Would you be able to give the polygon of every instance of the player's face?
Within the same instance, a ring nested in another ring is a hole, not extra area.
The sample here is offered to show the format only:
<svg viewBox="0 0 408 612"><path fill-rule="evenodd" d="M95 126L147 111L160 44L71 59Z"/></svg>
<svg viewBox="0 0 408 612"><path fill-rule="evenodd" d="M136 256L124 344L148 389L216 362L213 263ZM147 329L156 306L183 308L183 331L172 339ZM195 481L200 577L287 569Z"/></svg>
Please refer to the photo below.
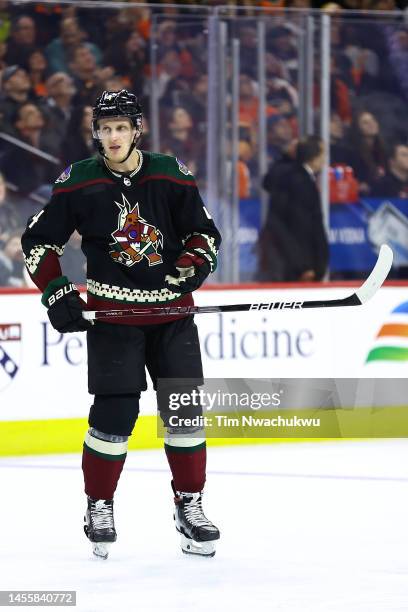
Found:
<svg viewBox="0 0 408 612"><path fill-rule="evenodd" d="M111 119L101 119L98 123L98 136L103 147L106 157L112 161L119 161L126 157L136 132L136 131L129 119L123 118L113 118Z"/></svg>

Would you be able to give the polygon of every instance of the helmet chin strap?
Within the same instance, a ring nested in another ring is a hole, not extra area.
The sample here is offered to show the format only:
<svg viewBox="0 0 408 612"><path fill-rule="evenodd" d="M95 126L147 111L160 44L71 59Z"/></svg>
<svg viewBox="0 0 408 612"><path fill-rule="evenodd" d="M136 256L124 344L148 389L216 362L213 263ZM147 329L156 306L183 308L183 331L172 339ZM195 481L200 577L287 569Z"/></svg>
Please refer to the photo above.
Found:
<svg viewBox="0 0 408 612"><path fill-rule="evenodd" d="M127 154L126 157L118 162L116 163L122 163L126 161L129 157L135 148L136 147L136 143L135 140L134 140L131 145Z"/></svg>

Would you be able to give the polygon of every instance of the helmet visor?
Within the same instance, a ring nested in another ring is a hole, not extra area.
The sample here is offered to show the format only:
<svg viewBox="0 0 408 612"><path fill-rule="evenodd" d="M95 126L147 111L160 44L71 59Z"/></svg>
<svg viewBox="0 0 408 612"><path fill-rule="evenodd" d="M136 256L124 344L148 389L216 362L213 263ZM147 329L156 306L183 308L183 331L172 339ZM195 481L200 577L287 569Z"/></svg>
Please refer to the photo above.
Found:
<svg viewBox="0 0 408 612"><path fill-rule="evenodd" d="M118 115L107 118L103 118L92 121L92 133L94 138L104 142L114 137L119 138L128 138L136 128L130 118Z"/></svg>

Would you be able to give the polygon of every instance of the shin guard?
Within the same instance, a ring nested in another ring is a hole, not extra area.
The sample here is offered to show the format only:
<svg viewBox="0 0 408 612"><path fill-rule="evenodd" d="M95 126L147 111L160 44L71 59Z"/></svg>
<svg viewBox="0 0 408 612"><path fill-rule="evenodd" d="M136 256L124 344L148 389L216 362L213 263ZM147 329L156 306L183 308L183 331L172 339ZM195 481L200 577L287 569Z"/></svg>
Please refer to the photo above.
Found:
<svg viewBox="0 0 408 612"><path fill-rule="evenodd" d="M174 486L177 491L190 492L200 492L203 490L206 478L206 444L203 431L198 438L190 434L168 433L165 439L165 450L168 462L172 473Z"/></svg>
<svg viewBox="0 0 408 612"><path fill-rule="evenodd" d="M128 436L106 434L91 427L86 436L83 448L82 467L84 476L85 488L85 493L94 499L113 499L117 484L125 462L128 444Z"/></svg>

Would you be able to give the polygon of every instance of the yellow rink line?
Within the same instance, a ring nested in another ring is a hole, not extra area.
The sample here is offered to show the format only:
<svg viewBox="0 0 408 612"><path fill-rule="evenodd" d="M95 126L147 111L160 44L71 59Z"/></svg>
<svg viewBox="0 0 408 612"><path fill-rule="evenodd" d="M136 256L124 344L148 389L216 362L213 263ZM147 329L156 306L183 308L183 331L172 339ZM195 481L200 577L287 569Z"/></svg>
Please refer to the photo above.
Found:
<svg viewBox="0 0 408 612"><path fill-rule="evenodd" d="M0 456L34 455L40 454L76 453L81 451L88 425L86 418L35 420L23 421L0 421ZM129 439L129 450L154 449L163 447L163 438L157 438L157 419L156 415L148 416L139 416L133 435ZM217 446L251 444L281 443L291 441L307 441L306 439L246 438L208 438L208 446Z"/></svg>

